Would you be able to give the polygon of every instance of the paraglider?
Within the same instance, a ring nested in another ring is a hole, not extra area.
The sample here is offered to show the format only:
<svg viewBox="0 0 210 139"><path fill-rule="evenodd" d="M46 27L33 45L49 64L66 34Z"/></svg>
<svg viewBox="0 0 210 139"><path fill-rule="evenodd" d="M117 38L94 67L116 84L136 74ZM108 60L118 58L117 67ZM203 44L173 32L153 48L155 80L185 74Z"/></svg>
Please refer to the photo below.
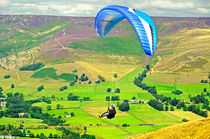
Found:
<svg viewBox="0 0 210 139"><path fill-rule="evenodd" d="M95 29L98 36L103 38L106 37L106 36L115 25L124 19L127 19L133 27L138 37L142 47L145 53L150 56L153 56L156 48L157 38L156 28L154 23L153 21L147 14L137 10L131 8L115 5L110 5L100 10L97 15L95 19Z"/></svg>
<svg viewBox="0 0 210 139"><path fill-rule="evenodd" d="M108 112L106 112L101 115L99 115L99 118L101 118L105 116L109 119L113 119L115 117L116 111L114 104L112 104L110 109L109 107L107 111Z"/></svg>

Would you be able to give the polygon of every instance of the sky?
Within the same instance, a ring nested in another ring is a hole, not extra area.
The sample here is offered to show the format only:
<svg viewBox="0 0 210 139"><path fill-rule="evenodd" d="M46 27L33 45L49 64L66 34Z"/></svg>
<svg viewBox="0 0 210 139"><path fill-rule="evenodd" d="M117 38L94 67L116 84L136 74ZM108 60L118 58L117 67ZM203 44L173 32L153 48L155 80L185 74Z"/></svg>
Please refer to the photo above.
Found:
<svg viewBox="0 0 210 139"><path fill-rule="evenodd" d="M157 16L180 17L210 17L210 0L0 0L0 15L47 15L70 16L79 16L81 17L88 16L94 17L100 9L106 6L111 5L118 5L125 6L142 11L152 16Z"/></svg>

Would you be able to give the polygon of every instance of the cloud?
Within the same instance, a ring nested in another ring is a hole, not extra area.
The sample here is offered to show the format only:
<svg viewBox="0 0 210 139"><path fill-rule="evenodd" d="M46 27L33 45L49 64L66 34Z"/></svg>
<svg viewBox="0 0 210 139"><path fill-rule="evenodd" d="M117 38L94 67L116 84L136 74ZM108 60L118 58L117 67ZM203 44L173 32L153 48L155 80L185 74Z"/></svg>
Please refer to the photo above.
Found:
<svg viewBox="0 0 210 139"><path fill-rule="evenodd" d="M194 8L195 6L196 5L192 2L178 2L167 0L156 0L151 2L151 6L155 8L168 9L174 9L172 10L176 9L174 10L185 9Z"/></svg>
<svg viewBox="0 0 210 139"><path fill-rule="evenodd" d="M47 5L42 5L34 3L12 3L12 6L19 7L19 8L27 10L28 9L34 9L39 10L45 12L49 11L48 10L48 5L46 4Z"/></svg>
<svg viewBox="0 0 210 139"><path fill-rule="evenodd" d="M6 7L10 5L10 0L0 0L0 7Z"/></svg>
<svg viewBox="0 0 210 139"><path fill-rule="evenodd" d="M11 0L11 5L9 0L0 0L0 7L5 6L2 8L0 8L0 14L27 14L27 13L39 15L51 15L74 16L95 16L100 9L108 5L120 5L125 6L139 10L147 13L152 16L210 16L210 5L209 0L205 0L201 1L197 0L140 0L134 0L130 1L122 0L70 0L72 1L66 0L43 0Z"/></svg>
<svg viewBox="0 0 210 139"><path fill-rule="evenodd" d="M95 11L96 7L94 5L90 4L68 4L64 5L53 3L48 5L49 9L55 10L59 12L61 14L70 15L74 16L75 15L88 14L86 15L93 13Z"/></svg>
<svg viewBox="0 0 210 139"><path fill-rule="evenodd" d="M206 14L210 14L210 10L205 8L198 8L198 11L201 13Z"/></svg>

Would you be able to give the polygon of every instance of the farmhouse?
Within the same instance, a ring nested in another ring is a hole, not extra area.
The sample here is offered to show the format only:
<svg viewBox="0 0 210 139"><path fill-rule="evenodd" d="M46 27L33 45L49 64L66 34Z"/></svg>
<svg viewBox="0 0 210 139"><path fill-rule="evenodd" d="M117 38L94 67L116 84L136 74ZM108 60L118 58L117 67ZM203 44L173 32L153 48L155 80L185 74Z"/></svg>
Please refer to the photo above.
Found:
<svg viewBox="0 0 210 139"><path fill-rule="evenodd" d="M67 118L71 117L71 115L65 115L66 119Z"/></svg>
<svg viewBox="0 0 210 139"><path fill-rule="evenodd" d="M1 101L1 106L0 104L1 108L5 108L6 106L6 101Z"/></svg>
<svg viewBox="0 0 210 139"><path fill-rule="evenodd" d="M25 113L21 112L22 113L18 113L19 117L19 118L25 116L23 115L30 116L30 114L29 113Z"/></svg>
<svg viewBox="0 0 210 139"><path fill-rule="evenodd" d="M147 103L148 101L149 100L140 99L138 100L132 100L129 102L133 104L142 103Z"/></svg>

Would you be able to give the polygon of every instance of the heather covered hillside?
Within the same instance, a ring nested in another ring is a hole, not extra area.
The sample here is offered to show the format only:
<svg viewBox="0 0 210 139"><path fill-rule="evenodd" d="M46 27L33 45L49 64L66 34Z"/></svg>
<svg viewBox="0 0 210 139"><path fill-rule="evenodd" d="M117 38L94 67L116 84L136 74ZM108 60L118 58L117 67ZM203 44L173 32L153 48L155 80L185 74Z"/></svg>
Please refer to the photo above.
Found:
<svg viewBox="0 0 210 139"><path fill-rule="evenodd" d="M142 64L149 61L145 59L145 55L143 52L137 37L131 25L126 20L120 23L110 32L109 37L102 39L97 37L94 28L94 18L70 17L42 16L1 16L0 21L1 30L0 33L0 42L1 46L0 51L1 61L0 59L1 66L7 69L14 69L31 63L42 62L48 64L55 63L62 63L80 61L87 61L88 63L103 62L111 64L112 62L126 64ZM187 18L153 17L153 19L156 24L158 32L158 41L157 50L153 58L160 61L154 69L158 71L171 72L184 72L191 71L206 72L209 66L209 29L210 23L209 18ZM167 62L165 61L169 56L170 58ZM199 63L200 66L196 65L193 63ZM103 53L104 56L99 55ZM170 64L164 64L168 62Z"/></svg>

